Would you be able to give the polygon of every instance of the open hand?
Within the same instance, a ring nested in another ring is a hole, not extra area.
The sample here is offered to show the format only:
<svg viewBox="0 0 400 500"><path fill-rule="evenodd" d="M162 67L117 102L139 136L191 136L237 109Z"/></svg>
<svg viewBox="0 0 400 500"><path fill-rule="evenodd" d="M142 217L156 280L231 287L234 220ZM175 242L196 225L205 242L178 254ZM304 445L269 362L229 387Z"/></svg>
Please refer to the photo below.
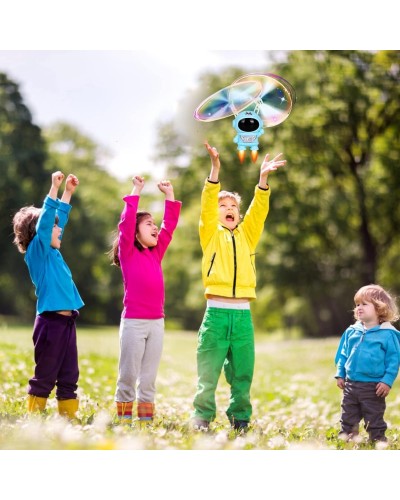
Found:
<svg viewBox="0 0 400 500"><path fill-rule="evenodd" d="M261 166L260 172L260 176L267 176L271 171L275 171L280 167L286 164L286 160L281 159L284 153L280 153L271 160L269 160L269 152L265 157Z"/></svg>
<svg viewBox="0 0 400 500"><path fill-rule="evenodd" d="M220 167L220 163L219 154L216 148L215 147L211 147L207 142L205 142L205 146L209 154L212 164L213 167L219 169Z"/></svg>

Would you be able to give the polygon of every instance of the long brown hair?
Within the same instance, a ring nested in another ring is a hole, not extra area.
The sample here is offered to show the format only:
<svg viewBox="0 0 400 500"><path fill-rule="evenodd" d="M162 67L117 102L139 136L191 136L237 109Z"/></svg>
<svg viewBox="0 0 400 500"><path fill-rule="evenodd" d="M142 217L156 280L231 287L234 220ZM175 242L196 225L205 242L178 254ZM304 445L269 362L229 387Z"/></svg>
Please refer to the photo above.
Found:
<svg viewBox="0 0 400 500"><path fill-rule="evenodd" d="M117 229L114 233L114 238L112 242L112 247L108 254L108 255L111 260L111 264L121 268L118 252L119 254L119 232ZM137 211L136 216L136 220L135 239L133 244L141 251L143 250L143 246L140 243L137 238L138 228L140 223L143 219L147 217L151 217L150 213L146 211Z"/></svg>

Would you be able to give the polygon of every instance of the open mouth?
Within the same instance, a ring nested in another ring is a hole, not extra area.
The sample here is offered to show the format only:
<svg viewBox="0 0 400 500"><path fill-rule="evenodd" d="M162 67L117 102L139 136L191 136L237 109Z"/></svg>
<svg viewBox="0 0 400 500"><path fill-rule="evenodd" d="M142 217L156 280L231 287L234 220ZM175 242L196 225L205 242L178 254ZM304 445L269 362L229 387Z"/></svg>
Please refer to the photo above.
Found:
<svg viewBox="0 0 400 500"><path fill-rule="evenodd" d="M226 217L227 222L228 221L232 221L233 222L234 220L234 216L230 214L229 213Z"/></svg>

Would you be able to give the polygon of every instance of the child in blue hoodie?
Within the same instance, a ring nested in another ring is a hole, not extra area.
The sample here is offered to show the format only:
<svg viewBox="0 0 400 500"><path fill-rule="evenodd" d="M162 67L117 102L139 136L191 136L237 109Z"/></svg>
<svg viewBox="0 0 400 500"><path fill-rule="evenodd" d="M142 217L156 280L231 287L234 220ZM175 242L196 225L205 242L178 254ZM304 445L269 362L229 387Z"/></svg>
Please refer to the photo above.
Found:
<svg viewBox="0 0 400 500"><path fill-rule="evenodd" d="M41 209L31 206L21 208L13 217L14 242L21 253L25 254L25 260L34 286L37 298L36 315L33 334L35 369L33 377L29 380L28 399L28 413L43 412L50 394L55 386L59 414L73 419L78 409L77 391L79 374L76 332L76 320L79 310L84 304L72 278L71 272L60 252L61 242L71 209L70 200L80 182L74 174L69 174L65 182L65 188L61 198L58 198L58 192L65 176L61 171L53 172L50 190Z"/></svg>
<svg viewBox="0 0 400 500"><path fill-rule="evenodd" d="M354 312L356 323L346 329L341 338L335 359L337 369L335 377L339 388L343 390L341 425L341 436L349 440L359 433L359 422L364 418L364 424L371 442L386 441L385 433L387 425L383 418L386 407L385 398L389 393L399 371L400 355L400 332L390 323L399 320L399 312L394 298L379 285L372 284L363 287L358 290L354 298L355 305Z"/></svg>

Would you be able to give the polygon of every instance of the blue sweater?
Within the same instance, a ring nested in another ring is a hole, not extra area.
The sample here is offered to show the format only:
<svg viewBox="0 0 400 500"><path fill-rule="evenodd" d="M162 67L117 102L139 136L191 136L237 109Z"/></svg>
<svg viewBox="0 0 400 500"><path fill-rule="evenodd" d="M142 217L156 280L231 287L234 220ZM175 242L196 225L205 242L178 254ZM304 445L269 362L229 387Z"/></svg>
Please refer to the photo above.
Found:
<svg viewBox="0 0 400 500"><path fill-rule="evenodd" d="M36 234L28 246L25 256L25 261L28 267L31 279L35 287L35 293L37 297L37 314L47 311L72 310L81 308L84 304L73 281L71 272L64 260L59 250L51 247L52 232L57 214L59 219L58 226L62 228L61 239L72 205L51 198L47 196L44 201L43 207L36 228Z"/></svg>
<svg viewBox="0 0 400 500"><path fill-rule="evenodd" d="M400 358L400 333L390 322L386 322L366 330L361 322L357 321L355 324L346 329L341 338L335 359L337 370L335 377L362 382L382 382L391 387L396 379L399 370Z"/></svg>

